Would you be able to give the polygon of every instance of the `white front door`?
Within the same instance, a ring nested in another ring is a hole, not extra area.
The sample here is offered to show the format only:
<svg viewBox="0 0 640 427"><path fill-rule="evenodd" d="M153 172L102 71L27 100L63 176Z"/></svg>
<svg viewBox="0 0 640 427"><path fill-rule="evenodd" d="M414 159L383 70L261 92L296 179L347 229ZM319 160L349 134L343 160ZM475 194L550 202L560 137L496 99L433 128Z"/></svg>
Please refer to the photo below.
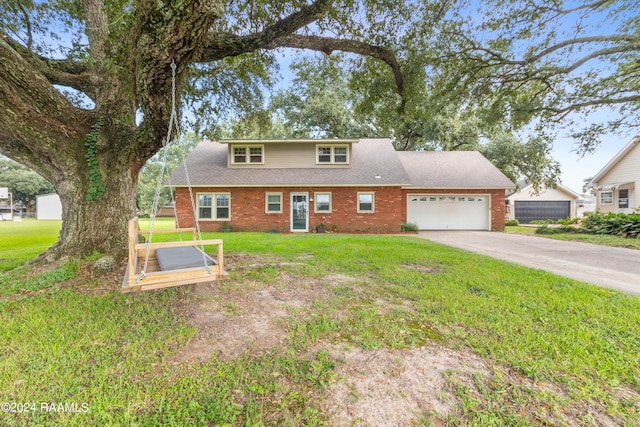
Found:
<svg viewBox="0 0 640 427"><path fill-rule="evenodd" d="M291 193L291 204L290 202L291 210L290 214L291 222L291 232L308 232L308 193Z"/></svg>

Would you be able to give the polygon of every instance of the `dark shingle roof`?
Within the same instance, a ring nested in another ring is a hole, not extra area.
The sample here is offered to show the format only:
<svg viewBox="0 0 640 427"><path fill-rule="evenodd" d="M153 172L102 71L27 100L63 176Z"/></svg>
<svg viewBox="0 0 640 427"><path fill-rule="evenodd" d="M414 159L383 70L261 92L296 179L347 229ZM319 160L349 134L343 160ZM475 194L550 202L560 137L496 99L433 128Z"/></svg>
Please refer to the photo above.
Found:
<svg viewBox="0 0 640 427"><path fill-rule="evenodd" d="M187 168L192 186L322 186L391 186L441 188L511 188L515 185L484 157L478 152L396 152L389 139L363 139L353 144L349 167L339 168L271 168L267 167L245 168L227 168L227 145L212 141L203 141L187 156ZM178 186L188 185L183 167L178 167L170 178L171 185Z"/></svg>
<svg viewBox="0 0 640 427"><path fill-rule="evenodd" d="M413 187L444 188L511 188L515 185L506 176L481 154L477 151L415 152L396 152L409 176Z"/></svg>
<svg viewBox="0 0 640 427"><path fill-rule="evenodd" d="M409 183L409 178L398 158L392 145L388 139L364 139L352 146L352 150L350 167L340 168L270 168L266 167L246 168L227 168L227 145L212 141L203 141L187 156L187 168L192 186L275 186L308 185L318 186L323 185L339 186L368 185L375 186L404 185ZM187 185L183 168L179 166L170 178L171 185Z"/></svg>

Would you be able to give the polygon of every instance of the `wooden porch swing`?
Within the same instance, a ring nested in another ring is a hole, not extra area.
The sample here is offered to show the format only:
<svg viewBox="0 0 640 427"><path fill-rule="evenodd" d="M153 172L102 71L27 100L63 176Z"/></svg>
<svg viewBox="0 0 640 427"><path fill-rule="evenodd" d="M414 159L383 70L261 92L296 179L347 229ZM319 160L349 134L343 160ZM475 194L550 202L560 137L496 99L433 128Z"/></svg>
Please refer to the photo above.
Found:
<svg viewBox="0 0 640 427"><path fill-rule="evenodd" d="M228 273L224 271L223 252L223 241L219 239L203 240L196 214L196 207L186 163L184 160L183 165L196 226L192 228L180 228L174 200L174 212L176 220L176 228L168 230L154 230L155 220L158 208L158 203L166 169L168 146L171 141L172 127L178 125L175 103L175 79L176 65L172 60L172 109L169 126L162 156L161 169L157 182L150 220L149 231L140 230L137 216L128 222L128 263L120 292L132 292L150 290L213 281L229 277ZM162 242L153 242L153 234L179 233L180 241ZM217 246L215 258L205 253L205 246ZM186 232L191 233L191 240L182 241L182 235Z"/></svg>
<svg viewBox="0 0 640 427"><path fill-rule="evenodd" d="M228 278L228 273L224 270L223 253L223 241L219 239L202 240L197 238L197 228L179 228L168 230L157 230L153 233L181 233L188 232L192 233L192 240L186 241L164 242L151 242L148 237L152 231L143 231L139 229L138 218L136 217L128 221L128 259L126 272L122 285L121 292L135 292L218 280ZM215 244L217 248L215 259L206 254L201 247ZM146 243L138 243L145 236ZM150 252L147 260L146 251Z"/></svg>

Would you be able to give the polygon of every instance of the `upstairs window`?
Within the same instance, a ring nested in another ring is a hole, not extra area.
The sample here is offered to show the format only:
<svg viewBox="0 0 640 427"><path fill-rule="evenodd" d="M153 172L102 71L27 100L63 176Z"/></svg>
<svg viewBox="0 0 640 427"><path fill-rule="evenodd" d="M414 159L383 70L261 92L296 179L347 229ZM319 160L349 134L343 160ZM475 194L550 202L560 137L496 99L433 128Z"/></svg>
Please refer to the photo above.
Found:
<svg viewBox="0 0 640 427"><path fill-rule="evenodd" d="M233 164L264 164L264 146L260 145L234 145L232 148L233 152L232 159Z"/></svg>
<svg viewBox="0 0 640 427"><path fill-rule="evenodd" d="M349 164L348 145L317 145L317 157L316 162L319 164Z"/></svg>

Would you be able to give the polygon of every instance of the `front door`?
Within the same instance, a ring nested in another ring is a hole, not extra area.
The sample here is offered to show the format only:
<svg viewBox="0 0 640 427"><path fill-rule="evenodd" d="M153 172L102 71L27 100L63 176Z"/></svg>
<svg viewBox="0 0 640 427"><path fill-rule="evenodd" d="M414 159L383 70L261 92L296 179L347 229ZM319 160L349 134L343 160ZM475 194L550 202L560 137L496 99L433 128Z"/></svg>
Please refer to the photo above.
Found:
<svg viewBox="0 0 640 427"><path fill-rule="evenodd" d="M308 232L308 193L291 193L291 232Z"/></svg>

